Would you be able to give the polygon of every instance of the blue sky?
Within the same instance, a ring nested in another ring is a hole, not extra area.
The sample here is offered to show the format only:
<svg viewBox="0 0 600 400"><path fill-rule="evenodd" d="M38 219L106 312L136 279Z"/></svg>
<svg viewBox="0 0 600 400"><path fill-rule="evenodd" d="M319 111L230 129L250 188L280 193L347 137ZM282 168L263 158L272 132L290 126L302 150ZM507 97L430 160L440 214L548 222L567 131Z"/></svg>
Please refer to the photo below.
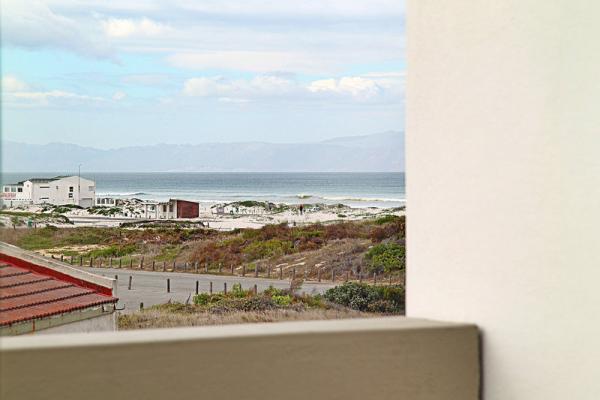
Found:
<svg viewBox="0 0 600 400"><path fill-rule="evenodd" d="M1 12L2 132L3 139L31 143L65 142L104 148L163 143L188 143L245 141L306 142L334 137L403 129L404 87L404 2L400 0L308 0L300 2L288 0L179 0L147 1L53 0L41 1L3 0Z"/></svg>

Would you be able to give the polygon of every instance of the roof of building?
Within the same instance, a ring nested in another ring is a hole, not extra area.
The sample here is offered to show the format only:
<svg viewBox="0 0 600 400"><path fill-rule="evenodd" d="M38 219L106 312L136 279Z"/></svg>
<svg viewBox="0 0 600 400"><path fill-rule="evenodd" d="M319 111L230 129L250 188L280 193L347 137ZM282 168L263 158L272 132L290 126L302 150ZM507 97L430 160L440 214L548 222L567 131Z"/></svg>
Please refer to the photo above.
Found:
<svg viewBox="0 0 600 400"><path fill-rule="evenodd" d="M30 178L19 182L19 184L29 181L33 183L48 183L57 180L70 177L75 175L65 175L61 176L57 176L50 178Z"/></svg>
<svg viewBox="0 0 600 400"><path fill-rule="evenodd" d="M39 270L34 271L26 266L3 260L0 264L0 327L30 320L39 319L105 304L115 304L118 299L110 295L102 293L97 288L81 286L60 277L44 273Z"/></svg>

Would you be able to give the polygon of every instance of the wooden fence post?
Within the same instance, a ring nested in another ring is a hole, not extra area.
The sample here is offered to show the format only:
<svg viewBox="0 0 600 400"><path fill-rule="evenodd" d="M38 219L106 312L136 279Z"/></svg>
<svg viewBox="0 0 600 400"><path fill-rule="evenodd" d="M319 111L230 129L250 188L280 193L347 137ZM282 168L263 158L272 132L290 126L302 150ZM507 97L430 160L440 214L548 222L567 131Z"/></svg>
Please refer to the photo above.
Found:
<svg viewBox="0 0 600 400"><path fill-rule="evenodd" d="M257 284L254 284L253 289L254 294L256 297L257 293Z"/></svg>
<svg viewBox="0 0 600 400"><path fill-rule="evenodd" d="M232 263L231 268L231 275L234 275L234 266Z"/></svg>
<svg viewBox="0 0 600 400"><path fill-rule="evenodd" d="M176 260L173 260L173 266L172 271L175 272L176 270Z"/></svg>
<svg viewBox="0 0 600 400"><path fill-rule="evenodd" d="M123 259L119 258L119 263L118 268L122 268L122 260Z"/></svg>
<svg viewBox="0 0 600 400"><path fill-rule="evenodd" d="M109 265L111 269L113 266L113 259L111 256L109 259Z"/></svg>
<svg viewBox="0 0 600 400"><path fill-rule="evenodd" d="M132 259L131 257L130 262L129 268L132 269L133 269L133 257Z"/></svg>
<svg viewBox="0 0 600 400"><path fill-rule="evenodd" d="M83 256L80 256L79 265L82 266L83 266Z"/></svg>
<svg viewBox="0 0 600 400"><path fill-rule="evenodd" d="M224 294L227 294L227 284L228 283L224 282Z"/></svg>
<svg viewBox="0 0 600 400"><path fill-rule="evenodd" d="M89 267L93 267L93 257L90 257Z"/></svg>
<svg viewBox="0 0 600 400"><path fill-rule="evenodd" d="M167 278L167 293L170 293L170 278Z"/></svg>
<svg viewBox="0 0 600 400"><path fill-rule="evenodd" d="M242 276L245 277L246 271L246 265L243 265L242 268Z"/></svg>
<svg viewBox="0 0 600 400"><path fill-rule="evenodd" d="M212 296L213 290L213 282L211 282L213 281L209 282L209 292Z"/></svg>
<svg viewBox="0 0 600 400"><path fill-rule="evenodd" d="M155 271L155 260L153 260L152 263L152 271Z"/></svg>
<svg viewBox="0 0 600 400"><path fill-rule="evenodd" d="M64 256L65 255L61 254L60 261L63 262L64 262Z"/></svg>
<svg viewBox="0 0 600 400"><path fill-rule="evenodd" d="M166 272L166 261L163 261L163 272Z"/></svg>
<svg viewBox="0 0 600 400"><path fill-rule="evenodd" d="M197 296L199 293L199 282L200 281L196 280L196 283L195 292Z"/></svg>
<svg viewBox="0 0 600 400"><path fill-rule="evenodd" d="M139 268L142 269L143 269L144 263L144 258L143 256L140 260Z"/></svg>
<svg viewBox="0 0 600 400"><path fill-rule="evenodd" d="M259 264L257 263L255 263L255 268L254 275L257 279L258 276L259 270Z"/></svg>
<svg viewBox="0 0 600 400"><path fill-rule="evenodd" d="M131 290L132 284L132 277L130 274L128 282L128 290Z"/></svg>

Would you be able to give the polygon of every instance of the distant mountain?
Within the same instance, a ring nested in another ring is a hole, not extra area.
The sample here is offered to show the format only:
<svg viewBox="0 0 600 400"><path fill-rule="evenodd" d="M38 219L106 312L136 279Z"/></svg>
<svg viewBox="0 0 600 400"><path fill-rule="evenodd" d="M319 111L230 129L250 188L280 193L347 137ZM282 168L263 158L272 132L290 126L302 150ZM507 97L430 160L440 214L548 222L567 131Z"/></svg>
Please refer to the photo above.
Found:
<svg viewBox="0 0 600 400"><path fill-rule="evenodd" d="M101 172L185 172L358 172L392 172L404 170L404 136L402 132L390 131L371 135L340 137L320 142L287 144L255 142L237 143L208 143L196 145L179 145L167 144L126 147L106 150L61 143L52 143L44 145L36 145L7 141L2 144L2 169L6 172L30 172L74 170L79 163L85 164L85 170Z"/></svg>

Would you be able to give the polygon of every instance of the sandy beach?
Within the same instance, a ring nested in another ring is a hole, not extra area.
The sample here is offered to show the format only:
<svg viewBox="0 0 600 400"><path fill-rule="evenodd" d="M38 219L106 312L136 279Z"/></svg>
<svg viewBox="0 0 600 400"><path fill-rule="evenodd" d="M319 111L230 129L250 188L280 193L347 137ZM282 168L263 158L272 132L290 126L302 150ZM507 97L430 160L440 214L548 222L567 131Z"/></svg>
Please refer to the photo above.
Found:
<svg viewBox="0 0 600 400"><path fill-rule="evenodd" d="M376 207L354 208L343 205L308 204L304 205L302 214L297 205L291 205L281 204L266 206L260 204L251 207L240 205L244 201L236 203L220 204L200 203L199 218L168 220L203 226L213 229L227 231L242 228L258 228L270 224L287 223L292 226L319 223L328 223L338 221L355 221L375 218L385 215L404 215L404 208L380 208ZM104 207L94 207L90 209L51 207L44 207L35 205L14 207L5 209L0 215L0 221L6 226L12 226L12 219L15 215L20 217L22 228L31 224L38 226L53 225L59 227L87 226L96 227L115 227L125 223L130 226L137 222L141 224L149 222L163 223L167 221L163 219L156 220L142 217L141 208L137 199L125 199L121 205L112 208Z"/></svg>

